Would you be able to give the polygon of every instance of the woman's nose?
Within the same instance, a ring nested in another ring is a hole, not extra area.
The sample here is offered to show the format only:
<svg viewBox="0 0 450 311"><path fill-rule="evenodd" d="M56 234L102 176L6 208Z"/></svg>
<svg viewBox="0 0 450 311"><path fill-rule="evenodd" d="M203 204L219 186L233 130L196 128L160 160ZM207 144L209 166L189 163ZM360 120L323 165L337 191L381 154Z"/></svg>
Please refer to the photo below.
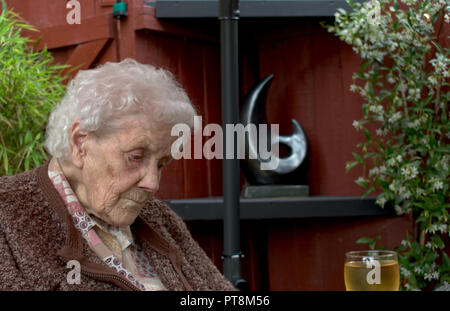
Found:
<svg viewBox="0 0 450 311"><path fill-rule="evenodd" d="M159 173L157 169L153 169L151 168L146 171L145 175L140 181L137 185L138 187L151 193L154 194L159 190Z"/></svg>

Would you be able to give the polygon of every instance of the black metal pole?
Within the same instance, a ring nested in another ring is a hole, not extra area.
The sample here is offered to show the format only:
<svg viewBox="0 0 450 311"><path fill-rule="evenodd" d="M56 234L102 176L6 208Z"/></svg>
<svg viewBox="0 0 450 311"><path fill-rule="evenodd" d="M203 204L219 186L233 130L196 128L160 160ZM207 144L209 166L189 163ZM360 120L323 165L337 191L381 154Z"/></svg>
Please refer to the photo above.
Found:
<svg viewBox="0 0 450 311"><path fill-rule="evenodd" d="M240 260L242 256L240 249L240 208L239 204L240 192L239 165L239 159L237 159L237 139L233 139L234 145L234 155L232 159L226 158L227 152L227 137L226 124L236 125L239 120L239 104L238 61L238 31L239 9L239 0L219 0L219 14L221 37L221 82L222 104L223 148L223 189L224 211L223 219L224 231L224 246L223 259L224 275L232 284L238 288L243 289L246 283L241 277L241 271Z"/></svg>

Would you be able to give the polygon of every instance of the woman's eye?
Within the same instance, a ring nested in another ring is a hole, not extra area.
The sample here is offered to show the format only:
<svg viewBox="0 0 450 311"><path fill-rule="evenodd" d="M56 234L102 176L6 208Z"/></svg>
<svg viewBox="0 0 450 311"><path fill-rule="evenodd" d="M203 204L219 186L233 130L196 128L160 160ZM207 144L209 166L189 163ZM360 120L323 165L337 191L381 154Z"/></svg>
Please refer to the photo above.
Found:
<svg viewBox="0 0 450 311"><path fill-rule="evenodd" d="M132 161L139 161L143 159L143 157L144 156L135 154L131 154L127 157Z"/></svg>

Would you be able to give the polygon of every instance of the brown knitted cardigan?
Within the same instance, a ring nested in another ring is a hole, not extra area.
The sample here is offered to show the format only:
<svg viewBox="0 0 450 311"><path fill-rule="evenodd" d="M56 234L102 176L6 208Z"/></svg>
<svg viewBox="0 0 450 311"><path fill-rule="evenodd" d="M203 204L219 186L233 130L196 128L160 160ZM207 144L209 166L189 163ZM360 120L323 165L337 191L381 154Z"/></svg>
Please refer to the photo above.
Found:
<svg viewBox="0 0 450 311"><path fill-rule="evenodd" d="M15 176L5 176L0 178L0 290L136 290L134 286L124 278L106 265L90 248L73 224L70 216L56 190L47 175L48 162L42 166ZM161 280L168 290L234 290L233 286L223 276L191 236L181 218L177 215L164 203L156 199L152 199L145 206L131 228ZM81 284L68 284L67 275L70 269L66 267L67 262L74 259L81 263Z"/></svg>

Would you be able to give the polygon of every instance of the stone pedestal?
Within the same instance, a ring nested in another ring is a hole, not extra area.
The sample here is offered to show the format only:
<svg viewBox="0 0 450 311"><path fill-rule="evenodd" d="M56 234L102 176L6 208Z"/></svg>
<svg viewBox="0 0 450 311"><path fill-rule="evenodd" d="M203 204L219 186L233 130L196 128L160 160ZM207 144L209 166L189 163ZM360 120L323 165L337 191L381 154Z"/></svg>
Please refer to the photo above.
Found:
<svg viewBox="0 0 450 311"><path fill-rule="evenodd" d="M242 190L241 197L246 198L263 198L286 197L305 197L309 196L309 185L245 185Z"/></svg>

